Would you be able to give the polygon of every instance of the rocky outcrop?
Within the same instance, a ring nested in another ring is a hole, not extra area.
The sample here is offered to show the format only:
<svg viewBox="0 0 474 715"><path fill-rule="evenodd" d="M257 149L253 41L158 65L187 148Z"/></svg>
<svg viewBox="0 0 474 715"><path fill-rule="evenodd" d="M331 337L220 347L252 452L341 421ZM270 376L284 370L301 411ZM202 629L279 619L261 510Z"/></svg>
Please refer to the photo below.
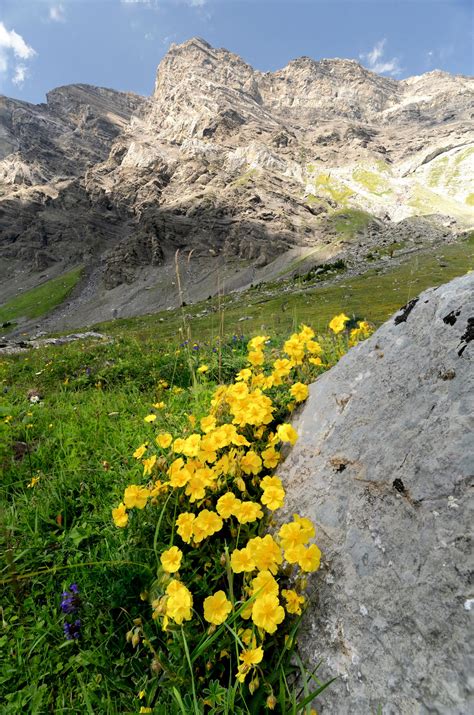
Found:
<svg viewBox="0 0 474 715"><path fill-rule="evenodd" d="M200 257L216 256L235 274L244 275L248 262L262 267L290 249L332 246L350 262L351 246L338 231L331 231L333 211L362 210L373 216L372 226L385 225L389 234L394 222L416 215L444 215L455 219L463 227L472 223L470 179L474 154L471 114L473 93L472 79L436 72L400 81L376 75L352 60L299 58L277 72L260 73L230 51L215 48L197 37L179 45L173 45L159 66L153 95L149 98L87 85L74 85L53 89L41 106L0 97L0 300L13 296L21 286L37 284L46 268L54 276L77 264L102 270L91 305L110 303L110 291L122 285L136 292L145 271L155 285L161 283L164 269L178 249ZM354 229L356 241L367 253L378 240L378 232ZM170 303L166 301L145 308L163 308ZM124 304L138 306L123 295Z"/></svg>
<svg viewBox="0 0 474 715"><path fill-rule="evenodd" d="M472 438L474 424L474 277L473 273L415 297L368 340L352 350L311 386L310 396L295 424L301 437L280 470L288 491L288 512L297 511L314 520L325 563L312 582L314 596L302 629L301 648L313 664L324 661L318 677L340 676L323 695L317 711L329 715L363 715L380 712L384 715L466 715L474 709L472 627L474 604L472 585L472 542L474 457Z"/></svg>

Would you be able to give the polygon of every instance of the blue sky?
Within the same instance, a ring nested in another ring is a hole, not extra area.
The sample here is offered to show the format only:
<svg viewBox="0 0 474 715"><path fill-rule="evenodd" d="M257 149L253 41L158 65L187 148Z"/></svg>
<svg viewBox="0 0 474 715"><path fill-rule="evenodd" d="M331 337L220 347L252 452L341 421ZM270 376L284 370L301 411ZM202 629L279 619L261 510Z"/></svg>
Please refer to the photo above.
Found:
<svg viewBox="0 0 474 715"><path fill-rule="evenodd" d="M198 34L215 46L224 47L240 55L256 68L265 71L281 68L291 59L303 55L315 58L340 57L357 59L366 66L386 75L401 78L438 68L455 73L473 74L473 4L471 0L0 0L0 93L33 102L43 102L48 89L64 84L81 82L131 91L146 95L152 92L157 66L172 41L178 43Z"/></svg>

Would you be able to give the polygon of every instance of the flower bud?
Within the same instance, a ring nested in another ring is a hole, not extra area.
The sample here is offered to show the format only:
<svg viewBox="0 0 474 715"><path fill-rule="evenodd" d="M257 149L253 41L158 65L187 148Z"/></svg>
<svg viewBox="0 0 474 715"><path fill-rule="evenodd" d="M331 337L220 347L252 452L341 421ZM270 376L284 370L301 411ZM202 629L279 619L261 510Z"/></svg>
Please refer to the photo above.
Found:
<svg viewBox="0 0 474 715"><path fill-rule="evenodd" d="M267 707L271 710L274 710L277 704L277 701L276 697L272 694L267 698L266 703Z"/></svg>

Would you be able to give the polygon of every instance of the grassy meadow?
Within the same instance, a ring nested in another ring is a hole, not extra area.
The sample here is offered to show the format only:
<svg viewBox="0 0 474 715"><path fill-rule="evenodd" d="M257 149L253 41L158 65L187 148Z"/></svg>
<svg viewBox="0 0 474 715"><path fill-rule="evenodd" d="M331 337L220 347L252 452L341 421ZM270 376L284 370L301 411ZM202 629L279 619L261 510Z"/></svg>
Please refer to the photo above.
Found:
<svg viewBox="0 0 474 715"><path fill-rule="evenodd" d="M149 506L130 513L130 528L117 528L111 514L130 484L145 485L143 462L133 456L140 444L152 445L158 432L189 438L208 412L217 386L231 383L248 364L248 340L259 333L270 337L265 343L266 366L281 356L283 341L304 322L316 330L322 365L304 363L270 389L275 410L270 423L259 428L241 427L252 448L260 452L280 424L288 420L294 405L290 397L291 384L306 384L337 361L347 347L347 333L328 335L328 321L343 309L351 318L350 328L364 318L377 325L427 286L444 282L472 268L472 239L443 247L441 256L426 252L385 272L370 271L365 275L305 290L269 296L264 287L177 310L94 326L111 337L102 341L85 341L0 357L0 549L3 555L0 582L0 711L6 715L21 713L208 713L311 712L311 693L325 685L309 677L299 659L294 639L300 616L286 617L282 630L264 637L265 666L249 665L251 682L234 681L245 631L239 631L233 619L241 616L236 601L230 623L207 627L201 623L196 636L185 623L161 632L150 615L150 593L159 588L164 577L158 553L176 540L173 519L182 507L180 499L154 511ZM197 547L188 576L198 603L209 591L215 562L223 568L214 578L228 578L229 585L241 583L224 558L232 544L265 532L271 522L271 512L258 523L226 529L216 539L215 551ZM70 587L77 584L80 637L67 637L74 625L61 608L61 603L75 601ZM245 487L248 501L258 501L258 478L253 474ZM159 476L169 463L169 454L160 452L153 468ZM22 315L23 306L3 306L3 319ZM214 666L216 653L234 664ZM249 652L258 652L257 642L250 640ZM294 683L297 674L303 684L301 693ZM303 590L305 578L294 581ZM260 369L256 358L253 381ZM219 483L221 489L241 489ZM263 637L260 628L250 638ZM42 298L35 295L36 311Z"/></svg>

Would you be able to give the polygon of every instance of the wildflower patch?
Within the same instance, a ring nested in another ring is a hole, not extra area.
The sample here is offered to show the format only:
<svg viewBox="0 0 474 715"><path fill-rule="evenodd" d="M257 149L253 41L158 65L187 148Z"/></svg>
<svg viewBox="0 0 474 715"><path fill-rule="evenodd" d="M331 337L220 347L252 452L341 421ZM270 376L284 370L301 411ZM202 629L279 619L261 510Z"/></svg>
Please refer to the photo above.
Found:
<svg viewBox="0 0 474 715"><path fill-rule="evenodd" d="M304 326L284 343L283 355L267 354L268 335L255 336L248 343L247 366L240 370L232 384L217 386L211 397L208 413L189 420L191 434L174 434L171 428L151 435L132 454L143 466L143 484L130 484L112 513L116 527L127 530L131 543L143 529L154 525L152 568L156 575L142 596L149 604L149 617L132 636L132 646L141 644L159 673L158 702L183 702L186 712L204 712L213 698L206 697L213 683L233 694L233 712L260 712L259 708L275 708L278 703L281 712L287 712L296 697L290 686L296 670L291 664L297 628L307 601L307 574L319 570L321 559L315 526L300 514L276 528L273 515L284 506L285 490L279 476L274 473L282 459L284 448L295 444L299 435L287 420L288 414L309 396L308 384L322 369L323 348L310 327ZM349 318L342 313L329 323L340 355L348 342L339 334L347 329ZM350 343L354 344L369 334L369 324L360 322L350 331ZM205 381L208 365L202 365L197 371ZM147 429L152 430L154 421L149 414Z"/></svg>

